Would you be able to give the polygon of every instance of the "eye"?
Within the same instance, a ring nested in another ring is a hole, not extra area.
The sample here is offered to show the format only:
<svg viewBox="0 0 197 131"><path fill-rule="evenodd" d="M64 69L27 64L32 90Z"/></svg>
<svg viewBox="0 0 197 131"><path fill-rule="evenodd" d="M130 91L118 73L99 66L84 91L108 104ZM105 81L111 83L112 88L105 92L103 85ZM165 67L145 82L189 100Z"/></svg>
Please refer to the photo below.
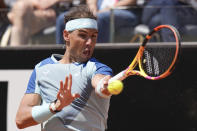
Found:
<svg viewBox="0 0 197 131"><path fill-rule="evenodd" d="M83 39L87 39L87 34L83 33L80 33L79 36L80 37Z"/></svg>
<svg viewBox="0 0 197 131"><path fill-rule="evenodd" d="M94 39L96 39L98 35L97 34L93 34L92 37Z"/></svg>
<svg viewBox="0 0 197 131"><path fill-rule="evenodd" d="M96 35L92 35L92 38L96 38L98 36Z"/></svg>

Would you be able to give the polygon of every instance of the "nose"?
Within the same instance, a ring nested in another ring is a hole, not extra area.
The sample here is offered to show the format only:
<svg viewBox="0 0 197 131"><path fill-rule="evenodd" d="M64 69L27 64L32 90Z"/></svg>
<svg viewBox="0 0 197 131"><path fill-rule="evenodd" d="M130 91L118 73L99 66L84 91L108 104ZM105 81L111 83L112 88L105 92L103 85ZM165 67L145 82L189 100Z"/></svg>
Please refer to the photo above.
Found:
<svg viewBox="0 0 197 131"><path fill-rule="evenodd" d="M87 45L91 45L92 43L92 39L93 38L89 37L86 42Z"/></svg>

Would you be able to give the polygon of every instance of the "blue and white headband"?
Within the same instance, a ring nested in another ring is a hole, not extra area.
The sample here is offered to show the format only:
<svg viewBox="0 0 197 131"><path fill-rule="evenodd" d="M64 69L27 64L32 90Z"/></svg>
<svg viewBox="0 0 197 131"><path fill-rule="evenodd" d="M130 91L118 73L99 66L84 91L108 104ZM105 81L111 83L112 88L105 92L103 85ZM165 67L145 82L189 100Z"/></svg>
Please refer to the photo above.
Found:
<svg viewBox="0 0 197 131"><path fill-rule="evenodd" d="M98 29L97 25L97 21L93 19L89 18L81 18L77 19L71 20L66 23L65 30L69 31L73 31L77 29L83 29L81 28L92 29L96 29L97 30Z"/></svg>

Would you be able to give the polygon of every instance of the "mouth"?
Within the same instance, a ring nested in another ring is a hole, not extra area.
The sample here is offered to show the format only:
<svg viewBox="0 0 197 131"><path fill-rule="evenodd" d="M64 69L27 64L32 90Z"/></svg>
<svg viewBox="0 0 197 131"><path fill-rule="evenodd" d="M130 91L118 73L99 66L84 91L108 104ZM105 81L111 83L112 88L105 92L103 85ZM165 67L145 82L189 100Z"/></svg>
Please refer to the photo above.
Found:
<svg viewBox="0 0 197 131"><path fill-rule="evenodd" d="M85 49L83 52L84 55L88 57L90 56L91 52L89 49Z"/></svg>

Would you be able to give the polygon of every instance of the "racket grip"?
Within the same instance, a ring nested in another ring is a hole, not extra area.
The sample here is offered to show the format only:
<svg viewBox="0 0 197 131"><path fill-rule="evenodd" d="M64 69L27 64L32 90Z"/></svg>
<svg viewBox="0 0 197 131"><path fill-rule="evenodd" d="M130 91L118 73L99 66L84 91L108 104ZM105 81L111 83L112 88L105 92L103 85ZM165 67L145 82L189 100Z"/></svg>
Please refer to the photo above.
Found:
<svg viewBox="0 0 197 131"><path fill-rule="evenodd" d="M125 74L125 70L122 71L110 79L109 79L108 83L110 83L115 80L122 80L126 78Z"/></svg>

